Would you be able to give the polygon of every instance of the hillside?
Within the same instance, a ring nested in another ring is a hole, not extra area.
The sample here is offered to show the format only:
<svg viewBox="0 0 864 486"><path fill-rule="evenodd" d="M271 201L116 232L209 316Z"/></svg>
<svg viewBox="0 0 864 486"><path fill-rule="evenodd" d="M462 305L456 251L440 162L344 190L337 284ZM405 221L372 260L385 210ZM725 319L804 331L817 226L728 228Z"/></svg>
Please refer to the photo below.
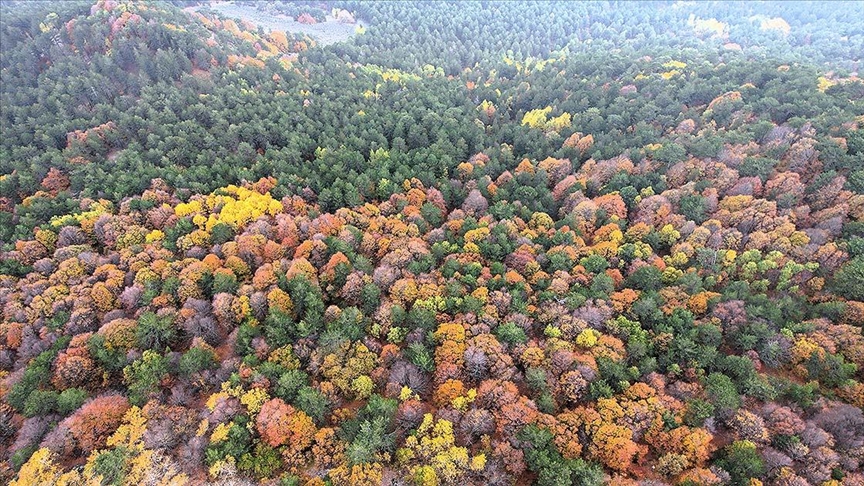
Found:
<svg viewBox="0 0 864 486"><path fill-rule="evenodd" d="M337 8L369 22L353 38L329 45L225 17L204 4L100 0L96 3L0 4L2 133L0 153L0 479L16 484L218 484L861 485L864 477L864 84L857 72L864 47L862 3L832 9L804 3L539 3L279 2L243 7L315 22Z"/></svg>

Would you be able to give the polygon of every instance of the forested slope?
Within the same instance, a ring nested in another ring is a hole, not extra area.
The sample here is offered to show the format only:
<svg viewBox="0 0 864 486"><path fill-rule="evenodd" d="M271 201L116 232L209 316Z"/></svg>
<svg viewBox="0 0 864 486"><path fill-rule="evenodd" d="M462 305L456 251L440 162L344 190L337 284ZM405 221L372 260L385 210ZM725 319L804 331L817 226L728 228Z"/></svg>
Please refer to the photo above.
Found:
<svg viewBox="0 0 864 486"><path fill-rule="evenodd" d="M19 484L241 483L290 484L716 484L864 484L864 84L857 75L864 39L861 3L818 9L813 4L673 3L535 3L279 2L265 8L320 19L331 7L346 8L371 25L350 41L321 48L310 37L272 32L179 3L100 1L90 4L0 4L2 104L0 151L0 451L0 478Z"/></svg>

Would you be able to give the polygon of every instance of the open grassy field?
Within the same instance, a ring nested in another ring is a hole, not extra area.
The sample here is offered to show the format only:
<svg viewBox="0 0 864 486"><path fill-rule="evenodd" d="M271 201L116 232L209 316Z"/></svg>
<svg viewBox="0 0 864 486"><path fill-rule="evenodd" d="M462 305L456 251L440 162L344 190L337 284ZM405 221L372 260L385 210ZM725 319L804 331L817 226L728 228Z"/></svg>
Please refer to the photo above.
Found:
<svg viewBox="0 0 864 486"><path fill-rule="evenodd" d="M360 21L356 24L347 24L339 22L328 16L327 21L312 25L300 23L288 16L274 15L263 12L251 6L236 4L232 2L211 3L210 8L230 18L237 18L249 21L262 27L267 31L280 30L289 33L302 33L308 35L323 45L327 45L344 41L356 34L357 25L365 25Z"/></svg>

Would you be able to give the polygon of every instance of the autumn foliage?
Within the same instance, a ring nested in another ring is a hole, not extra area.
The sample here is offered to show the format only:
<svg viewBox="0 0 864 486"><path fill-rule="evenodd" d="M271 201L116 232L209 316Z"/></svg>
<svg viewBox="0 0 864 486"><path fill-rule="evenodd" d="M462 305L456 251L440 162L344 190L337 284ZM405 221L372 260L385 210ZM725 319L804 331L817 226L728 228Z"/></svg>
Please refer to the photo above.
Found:
<svg viewBox="0 0 864 486"><path fill-rule="evenodd" d="M860 107L860 79L841 70L819 78L784 64L752 72L732 47L701 63L648 55L622 65L627 49L604 49L602 70L581 51L605 17L579 23L579 40L547 60L508 52L496 70L454 52L452 65L382 66L355 60L386 35L359 34L360 43L306 51L312 40L189 8L187 26L165 21L169 6L100 0L81 19L56 25L56 15L2 26L47 34L20 59L3 63L3 75L32 68L51 81L57 51L76 56L70 73L91 65L128 74L146 68L160 81L141 89L137 76L126 83L70 83L71 95L58 87L47 103L68 102L75 119L36 130L16 128L9 136L39 145L0 150L10 174L0 174L0 188L30 188L0 199L0 232L16 236L0 245L0 472L2 484L152 484L473 485L488 484L861 485L864 466L864 211L861 118L843 118ZM750 17L762 37L826 45L778 18ZM693 15L685 39L730 41L737 29ZM183 120L191 133L162 136L138 118L145 116ZM132 69L139 52L157 45L160 60ZM211 118L210 106L223 106L241 122ZM112 180L103 187L80 187L89 173ZM103 35L97 44L81 40L84 23ZM333 90L322 71L361 91ZM202 171L202 162L231 165L231 173ZM5 96L4 101L43 99L28 91ZM117 98L123 108L103 109L100 98ZM795 93L813 93L813 105L796 103ZM208 138L190 129L199 124L219 132ZM133 151L116 139L143 136ZM463 30L471 35L485 44L488 29ZM142 108L133 101L143 95L160 100ZM304 11L292 16L309 25L317 18ZM111 175L90 159L116 164ZM319 144L314 130L340 141ZM126 114L115 122L99 118L114 112Z"/></svg>

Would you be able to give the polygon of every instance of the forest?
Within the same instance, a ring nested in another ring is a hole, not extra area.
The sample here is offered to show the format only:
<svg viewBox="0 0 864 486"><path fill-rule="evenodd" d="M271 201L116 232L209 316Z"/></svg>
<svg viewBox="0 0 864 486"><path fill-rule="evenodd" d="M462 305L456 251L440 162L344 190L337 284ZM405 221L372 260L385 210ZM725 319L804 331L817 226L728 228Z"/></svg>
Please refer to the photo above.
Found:
<svg viewBox="0 0 864 486"><path fill-rule="evenodd" d="M248 18L227 18L206 1L81 0L53 2L1 1L0 11L0 483L16 485L375 485L864 486L864 79L864 2L541 2L235 1L258 16L353 26L354 36L331 44L308 34L265 29Z"/></svg>

